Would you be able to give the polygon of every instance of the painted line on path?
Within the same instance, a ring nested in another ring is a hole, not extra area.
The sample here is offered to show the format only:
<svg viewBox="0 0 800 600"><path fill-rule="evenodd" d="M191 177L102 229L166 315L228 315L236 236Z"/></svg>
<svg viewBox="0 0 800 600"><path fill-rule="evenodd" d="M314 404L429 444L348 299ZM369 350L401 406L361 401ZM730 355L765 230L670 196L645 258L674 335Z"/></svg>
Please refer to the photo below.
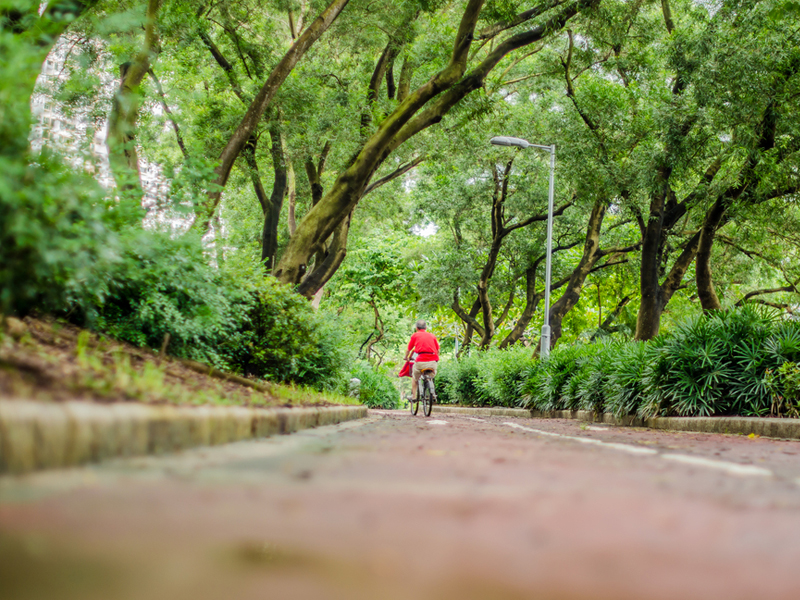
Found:
<svg viewBox="0 0 800 600"><path fill-rule="evenodd" d="M773 472L768 469L761 467L708 459L689 455L669 453L671 454L660 454L662 459L689 465L717 469L732 475L741 476L774 476ZM657 449L645 448L625 444L605 442L591 438L572 436L526 427L515 423L505 422L504 425L541 435L566 439L586 444L600 446L635 454L659 455ZM800 478L798 478L798 484L800 484Z"/></svg>
<svg viewBox="0 0 800 600"><path fill-rule="evenodd" d="M427 424L436 425L443 425L448 424L448 422L443 420L427 420L426 422Z"/></svg>
<svg viewBox="0 0 800 600"><path fill-rule="evenodd" d="M624 444L605 442L591 438L564 435L546 431L526 427L515 423L505 422L505 425L518 429L542 435L567 439L581 443L591 445L597 445L610 448L635 454L640 454L655 455L659 453L654 449L635 446Z"/></svg>
<svg viewBox="0 0 800 600"><path fill-rule="evenodd" d="M708 459L695 456L679 454L662 454L663 459L691 465L712 468L724 471L732 475L743 476L773 476L772 471L761 467Z"/></svg>

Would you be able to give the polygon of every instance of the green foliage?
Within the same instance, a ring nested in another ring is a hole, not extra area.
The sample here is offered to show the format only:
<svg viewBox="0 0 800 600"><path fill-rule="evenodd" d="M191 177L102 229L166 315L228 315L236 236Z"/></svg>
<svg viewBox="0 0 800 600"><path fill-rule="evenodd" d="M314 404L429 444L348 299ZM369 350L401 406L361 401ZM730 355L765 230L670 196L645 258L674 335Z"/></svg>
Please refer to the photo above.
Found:
<svg viewBox="0 0 800 600"><path fill-rule="evenodd" d="M455 394L457 379L459 375L459 362L454 360L440 361L435 380L435 386L437 397L437 401L441 404L458 404L459 401Z"/></svg>
<svg viewBox="0 0 800 600"><path fill-rule="evenodd" d="M619 417L637 413L643 396L642 385L643 368L647 364L646 351L651 345L641 342L635 342L627 344L619 344L609 358L611 362L607 390L606 410Z"/></svg>
<svg viewBox="0 0 800 600"><path fill-rule="evenodd" d="M517 403L519 387L526 377L527 369L532 363L530 349L520 346L502 350L494 349L464 357L458 360L443 361L439 367L436 379L437 398L440 403L449 404L459 404L467 406L499 406L514 407Z"/></svg>
<svg viewBox="0 0 800 600"><path fill-rule="evenodd" d="M476 353L470 356L463 357L456 363L455 372L446 376L448 380L445 396L454 403L466 406L481 406L485 405L483 393L479 385L482 378L481 365L482 356ZM439 385L437 395L442 392ZM437 383L439 377L437 372Z"/></svg>
<svg viewBox="0 0 800 600"><path fill-rule="evenodd" d="M774 370L766 370L765 384L770 393L772 401L771 413L793 417L800 417L800 366L793 362L786 362Z"/></svg>
<svg viewBox="0 0 800 600"><path fill-rule="evenodd" d="M117 262L119 239L109 227L113 214L103 200L99 187L88 178L68 172L52 157L43 154L35 164L27 165L21 160L0 156L0 235L0 312L25 313L35 306L47 310L59 309L65 306L86 305L90 296L101 297L105 286L103 272Z"/></svg>
<svg viewBox="0 0 800 600"><path fill-rule="evenodd" d="M245 310L243 317L220 341L219 350L224 359L239 372L265 379L309 385L318 389L332 388L338 383L343 360L338 344L337 332L314 313L307 301L271 277L267 277L255 284L248 297L242 304Z"/></svg>
<svg viewBox="0 0 800 600"><path fill-rule="evenodd" d="M392 382L390 378L374 369L368 363L360 362L351 369L350 376L361 380L358 389L358 399L365 405L371 408L394 409L399 408L399 392Z"/></svg>
<svg viewBox="0 0 800 600"><path fill-rule="evenodd" d="M658 353L648 363L643 375L645 402L640 411L643 416L660 414L697 415L724 414L763 414L769 410L769 393L764 382L765 371L786 356L794 356L799 348L791 345L798 328L789 324L781 325L776 311L763 309L756 305L728 311L719 311L681 323L662 339L652 341Z"/></svg>
<svg viewBox="0 0 800 600"><path fill-rule="evenodd" d="M714 312L679 323L672 330L648 342L628 342L612 341L556 347L547 361L524 361L522 351L515 355L490 352L476 355L443 373L447 382L445 388L448 401L468 404L513 405L542 410L581 410L647 417L662 415L700 416L717 414L762 415L796 415L800 404L800 367L800 322L781 320L779 312L759 306L747 305L738 309ZM519 393L512 389L511 382L517 382Z"/></svg>
<svg viewBox="0 0 800 600"><path fill-rule="evenodd" d="M537 361L533 368L529 370L529 375L520 387L521 396L520 405L526 408L545 410L556 410L573 407L576 402L580 401L581 391L579 383L588 373L583 373L573 389L568 384L572 377L580 372L584 362L581 347L564 345L553 349L547 361Z"/></svg>
<svg viewBox="0 0 800 600"><path fill-rule="evenodd" d="M476 356L481 360L480 378L476 381L482 403L486 405L512 407L516 406L520 386L524 380L526 371L532 364L531 349L518 344L503 350L493 349Z"/></svg>

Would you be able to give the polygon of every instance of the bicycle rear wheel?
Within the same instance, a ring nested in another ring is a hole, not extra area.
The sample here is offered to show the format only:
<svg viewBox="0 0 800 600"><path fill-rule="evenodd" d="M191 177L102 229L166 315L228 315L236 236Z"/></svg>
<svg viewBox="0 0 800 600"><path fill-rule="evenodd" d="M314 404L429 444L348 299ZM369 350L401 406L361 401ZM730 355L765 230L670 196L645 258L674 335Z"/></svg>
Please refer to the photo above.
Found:
<svg viewBox="0 0 800 600"><path fill-rule="evenodd" d="M433 397L431 386L431 382L426 378L422 380L423 386L422 398L423 404L423 410L424 416L429 417L432 411Z"/></svg>

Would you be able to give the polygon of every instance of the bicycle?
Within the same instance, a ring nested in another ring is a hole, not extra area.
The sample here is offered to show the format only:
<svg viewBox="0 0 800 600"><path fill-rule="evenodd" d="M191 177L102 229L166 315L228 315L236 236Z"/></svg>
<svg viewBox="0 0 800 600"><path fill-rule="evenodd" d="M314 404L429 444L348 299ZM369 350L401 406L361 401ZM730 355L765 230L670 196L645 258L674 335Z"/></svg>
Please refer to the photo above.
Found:
<svg viewBox="0 0 800 600"><path fill-rule="evenodd" d="M432 411L432 406L436 399L434 380L434 371L431 369L426 369L422 371L422 375L418 384L417 394L416 398L411 398L410 403L411 414L415 416L418 412L420 399L422 400L424 416L429 417Z"/></svg>

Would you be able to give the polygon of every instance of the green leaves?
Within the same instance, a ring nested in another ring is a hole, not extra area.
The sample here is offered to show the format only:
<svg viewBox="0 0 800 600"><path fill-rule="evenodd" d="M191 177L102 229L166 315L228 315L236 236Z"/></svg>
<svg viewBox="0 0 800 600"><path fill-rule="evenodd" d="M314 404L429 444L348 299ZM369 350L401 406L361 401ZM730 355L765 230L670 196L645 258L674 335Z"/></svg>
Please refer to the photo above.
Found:
<svg viewBox="0 0 800 600"><path fill-rule="evenodd" d="M611 342L556 347L546 362L530 360L529 349L517 348L508 354L492 350L443 367L447 396L450 401L467 404L514 405L542 410L589 410L599 413L610 412L617 416L638 415L646 418L661 415L697 416L719 414L758 415L796 413L800 408L800 368L800 323L780 320L778 312L756 305L728 311L721 311L682 322L672 331L647 342ZM495 382L518 382L516 391L508 385Z"/></svg>

